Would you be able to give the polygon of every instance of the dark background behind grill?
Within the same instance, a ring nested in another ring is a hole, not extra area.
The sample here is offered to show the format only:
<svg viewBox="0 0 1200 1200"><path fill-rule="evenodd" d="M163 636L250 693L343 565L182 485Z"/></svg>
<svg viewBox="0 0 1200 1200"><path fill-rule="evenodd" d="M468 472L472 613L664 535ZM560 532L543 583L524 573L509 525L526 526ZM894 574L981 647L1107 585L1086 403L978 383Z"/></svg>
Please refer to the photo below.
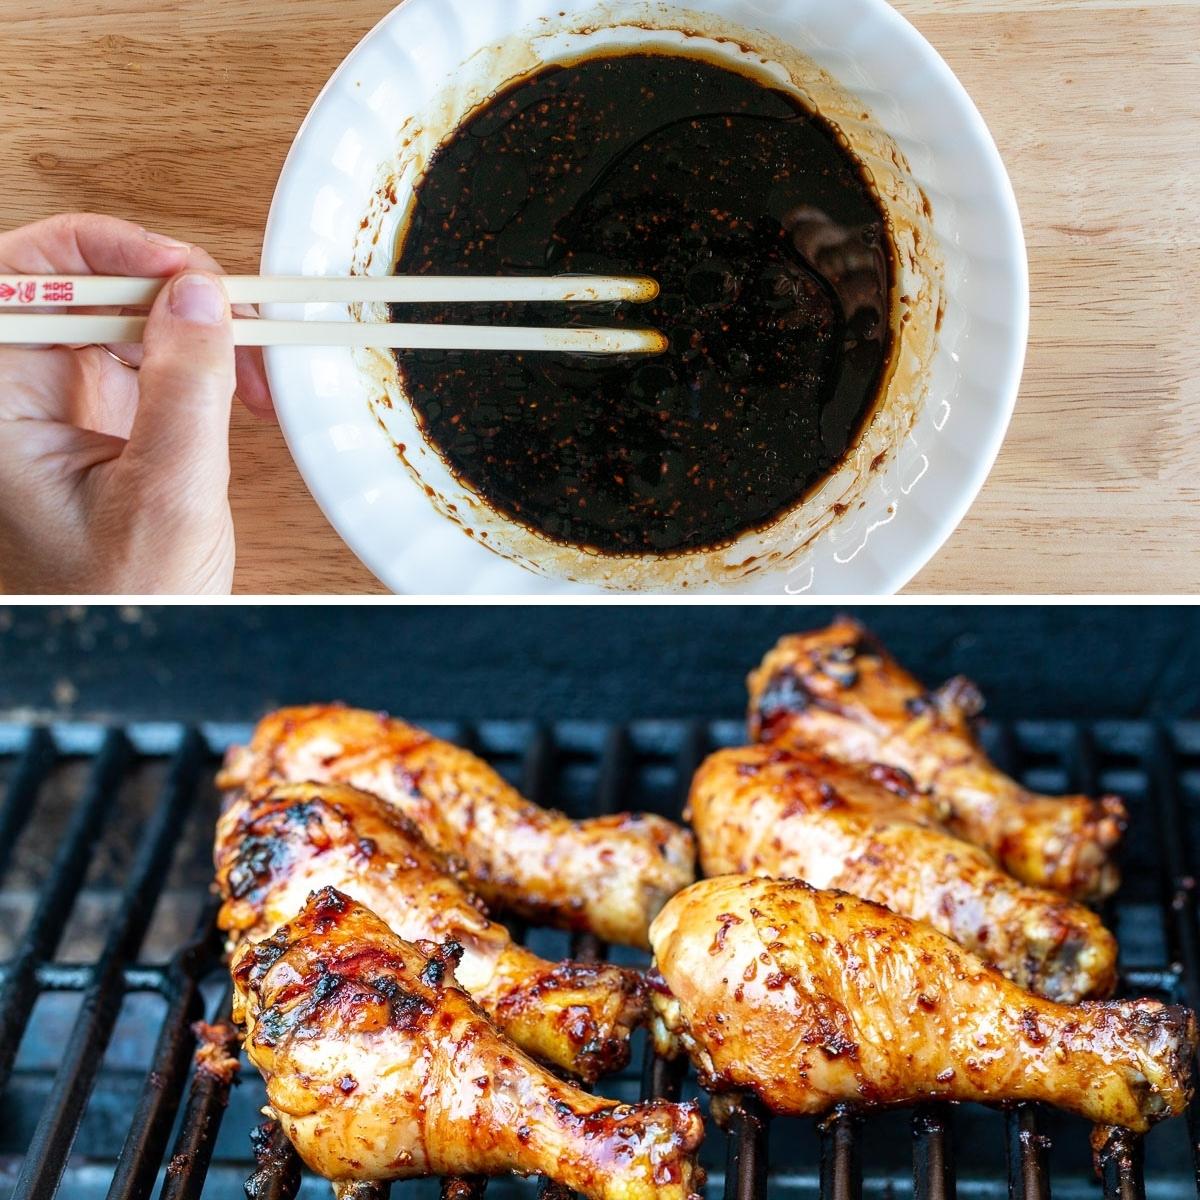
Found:
<svg viewBox="0 0 1200 1200"><path fill-rule="evenodd" d="M333 698L435 718L474 719L500 716L624 720L646 717L731 717L744 708L744 674L781 633L824 624L836 610L809 606L602 606L539 608L520 605L477 607L0 608L0 708L121 719L244 720L278 704ZM1180 607L860 607L855 609L907 665L931 684L961 672L983 684L991 715L1030 718L1187 716L1200 713L1200 609Z"/></svg>

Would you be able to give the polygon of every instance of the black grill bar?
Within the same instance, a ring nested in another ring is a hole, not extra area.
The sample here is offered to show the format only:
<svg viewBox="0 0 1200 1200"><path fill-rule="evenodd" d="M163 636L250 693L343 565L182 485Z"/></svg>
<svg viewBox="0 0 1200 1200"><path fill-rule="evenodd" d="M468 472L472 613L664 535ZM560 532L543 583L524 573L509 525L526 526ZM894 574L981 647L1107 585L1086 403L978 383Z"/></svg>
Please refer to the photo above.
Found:
<svg viewBox="0 0 1200 1200"><path fill-rule="evenodd" d="M523 795L537 804L544 806L549 797L556 756L555 745L546 728L539 725L535 729L526 746L522 757L519 788ZM523 943L527 937L528 929L527 922L519 917L506 917L506 922L515 941ZM461 743L476 754L480 752L478 732L472 727L465 732Z"/></svg>
<svg viewBox="0 0 1200 1200"><path fill-rule="evenodd" d="M194 1072L187 1103L160 1194L160 1200L198 1200L203 1190L205 1179L223 1114L233 1081L230 1076L197 1068ZM232 983L225 986L219 1008L218 1022L229 1022L232 994Z"/></svg>
<svg viewBox="0 0 1200 1200"><path fill-rule="evenodd" d="M556 745L548 729L540 724L534 731L523 756L521 771L521 792L535 803L542 805L548 802L557 755ZM472 750L478 750L478 737L474 736L465 741Z"/></svg>
<svg viewBox="0 0 1200 1200"><path fill-rule="evenodd" d="M1082 795L1097 796L1101 793L1100 775L1097 750L1094 734L1090 725L1082 723L1074 727L1069 759L1074 786Z"/></svg>
<svg viewBox="0 0 1200 1200"><path fill-rule="evenodd" d="M137 954L170 865L182 825L191 806L202 758L202 744L195 733L187 732L172 763L161 800L151 816L90 985L84 995L81 1012L67 1046L46 1107L25 1158L12 1200L48 1200L55 1192L123 999L123 967Z"/></svg>
<svg viewBox="0 0 1200 1200"><path fill-rule="evenodd" d="M770 1120L759 1101L745 1096L730 1111L728 1119L728 1143L725 1182L725 1200L765 1200L767 1192L769 1129Z"/></svg>
<svg viewBox="0 0 1200 1200"><path fill-rule="evenodd" d="M597 783L594 796L594 815L606 816L622 810L628 792L633 761L632 747L628 730L625 726L619 725L612 728L606 737L602 752Z"/></svg>
<svg viewBox="0 0 1200 1200"><path fill-rule="evenodd" d="M261 1127L256 1134L256 1156L258 1168L245 1184L246 1200L293 1200L301 1185L300 1162L290 1142L278 1123L272 1121Z"/></svg>
<svg viewBox="0 0 1200 1200"><path fill-rule="evenodd" d="M150 1195L188 1075L196 1040L190 1025L203 1015L200 981L218 957L220 939L215 926L216 901L205 907L196 935L172 963L167 981L169 1005L147 1077L107 1195L107 1200L143 1200Z"/></svg>
<svg viewBox="0 0 1200 1200"><path fill-rule="evenodd" d="M1100 796L1102 791L1098 750L1094 733L1091 726L1084 722L1074 727L1067 759L1073 787L1077 793L1092 797ZM1116 923L1116 905L1114 899L1108 898L1098 905L1099 914L1107 928L1114 928Z"/></svg>
<svg viewBox="0 0 1200 1200"><path fill-rule="evenodd" d="M700 722L689 722L675 762L679 796L679 812L682 813L686 807L690 791L691 781L696 771L712 748L706 727Z"/></svg>
<svg viewBox="0 0 1200 1200"><path fill-rule="evenodd" d="M1104 1192L1105 1200L1145 1200L1145 1190L1143 1170L1143 1139L1125 1130L1116 1129L1112 1131L1098 1157Z"/></svg>
<svg viewBox="0 0 1200 1200"><path fill-rule="evenodd" d="M0 995L0 1094L6 1089L16 1054L37 995L36 969L55 952L83 881L95 842L129 758L130 746L123 733L114 729L106 734L83 796L72 817L62 845L44 884L34 913L24 933Z"/></svg>
<svg viewBox="0 0 1200 1200"><path fill-rule="evenodd" d="M1030 1104L1020 1104L1007 1114L1007 1153L1010 1200L1050 1200L1050 1187L1047 1166L1047 1156L1050 1146L1050 1139L1039 1132L1036 1110Z"/></svg>
<svg viewBox="0 0 1200 1200"><path fill-rule="evenodd" d="M838 1108L821 1126L821 1163L820 1184L822 1200L862 1200L861 1124L860 1117L848 1110Z"/></svg>
<svg viewBox="0 0 1200 1200"><path fill-rule="evenodd" d="M952 1133L943 1107L935 1105L916 1108L912 1121L913 1143L913 1200L956 1200L956 1183Z"/></svg>
<svg viewBox="0 0 1200 1200"><path fill-rule="evenodd" d="M4 876L16 848L17 841L33 810L39 789L54 763L56 755L52 737L44 727L33 727L29 733L6 791L3 804L0 808L0 880Z"/></svg>

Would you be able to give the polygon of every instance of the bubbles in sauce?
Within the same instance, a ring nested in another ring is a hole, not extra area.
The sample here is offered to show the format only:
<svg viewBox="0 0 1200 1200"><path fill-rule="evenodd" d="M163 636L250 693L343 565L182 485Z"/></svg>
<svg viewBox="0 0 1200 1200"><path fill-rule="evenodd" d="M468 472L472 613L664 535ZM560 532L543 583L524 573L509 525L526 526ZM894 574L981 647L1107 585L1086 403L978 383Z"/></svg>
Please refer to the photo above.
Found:
<svg viewBox="0 0 1200 1200"><path fill-rule="evenodd" d="M535 274L569 272L649 275L662 285L657 301L635 306L480 305L397 309L396 320L652 326L669 336L669 351L652 358L450 352L401 352L398 361L421 426L453 472L496 510L555 540L611 554L667 554L720 546L792 509L838 464L875 406L891 352L892 253L883 211L857 164L828 125L793 97L709 61L681 55L631 53L549 68L512 85L460 127L438 152L419 186L396 269L405 274Z"/></svg>

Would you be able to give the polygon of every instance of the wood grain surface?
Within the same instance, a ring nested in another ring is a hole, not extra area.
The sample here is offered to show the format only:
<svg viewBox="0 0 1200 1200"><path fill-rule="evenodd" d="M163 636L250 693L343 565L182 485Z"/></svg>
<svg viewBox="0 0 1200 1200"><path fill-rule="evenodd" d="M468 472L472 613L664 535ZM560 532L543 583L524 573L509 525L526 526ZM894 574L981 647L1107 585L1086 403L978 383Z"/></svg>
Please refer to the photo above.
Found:
<svg viewBox="0 0 1200 1200"><path fill-rule="evenodd" d="M995 471L962 527L909 591L935 593L1200 592L1200 195L1195 180L1200 128L1200 0L895 0L944 56L979 104L1009 166L1021 205L1032 259L1033 319L1028 367L1016 417ZM387 0L0 0L0 227L8 229L56 211L92 208L204 244L230 271L256 272L273 187L295 131L327 77L363 34L392 6ZM299 478L277 429L238 412L233 433L233 500L238 536L240 593L365 593L383 590L328 526Z"/></svg>

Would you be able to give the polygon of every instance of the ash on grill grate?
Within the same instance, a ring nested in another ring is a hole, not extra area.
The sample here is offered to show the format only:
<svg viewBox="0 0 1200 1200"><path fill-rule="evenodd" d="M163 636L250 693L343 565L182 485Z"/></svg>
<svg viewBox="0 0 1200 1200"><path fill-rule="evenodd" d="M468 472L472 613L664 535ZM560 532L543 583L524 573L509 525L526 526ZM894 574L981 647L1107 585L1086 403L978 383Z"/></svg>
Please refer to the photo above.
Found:
<svg viewBox="0 0 1200 1200"><path fill-rule="evenodd" d="M213 925L210 850L217 805L210 778L221 752L249 730L145 725L113 730L78 724L40 728L0 722L0 1183L17 1200L58 1194L71 1200L232 1197L250 1180L253 1200L328 1197L328 1184L300 1172L292 1149L273 1126L251 1147L264 1094L256 1072L246 1067L236 1088L220 1075L192 1069L193 1022L227 1017L230 991ZM833 1117L823 1123L776 1120L749 1104L732 1116L728 1137L710 1122L705 1154L712 1196L774 1196L953 1200L957 1197L1034 1200L1086 1198L1188 1200L1199 1197L1196 1109L1140 1139L1119 1136L1105 1148L1102 1185L1093 1179L1088 1127L1073 1117L1024 1105L1008 1115L976 1106ZM1059 722L988 726L987 747L1014 772L1044 791L1116 791L1128 797L1132 818L1122 891L1105 915L1121 939L1123 991L1200 1003L1200 962L1190 837L1200 819L1200 722L1159 728L1140 722L1104 722L1088 727ZM579 815L632 807L678 817L691 773L709 748L742 741L741 723L648 722L618 728L580 721L543 728L515 721L434 730L473 747L536 799ZM600 1087L619 1100L697 1094L682 1064L658 1061L643 1038L640 1064ZM610 948L545 929L521 929L530 946L547 957L604 957ZM477 1180L413 1182L391 1190L404 1196L475 1200L485 1189ZM535 1181L493 1180L485 1186L489 1198L555 1194ZM614 961L645 963L635 952L615 947ZM357 1200L386 1196L383 1188L366 1190Z"/></svg>

